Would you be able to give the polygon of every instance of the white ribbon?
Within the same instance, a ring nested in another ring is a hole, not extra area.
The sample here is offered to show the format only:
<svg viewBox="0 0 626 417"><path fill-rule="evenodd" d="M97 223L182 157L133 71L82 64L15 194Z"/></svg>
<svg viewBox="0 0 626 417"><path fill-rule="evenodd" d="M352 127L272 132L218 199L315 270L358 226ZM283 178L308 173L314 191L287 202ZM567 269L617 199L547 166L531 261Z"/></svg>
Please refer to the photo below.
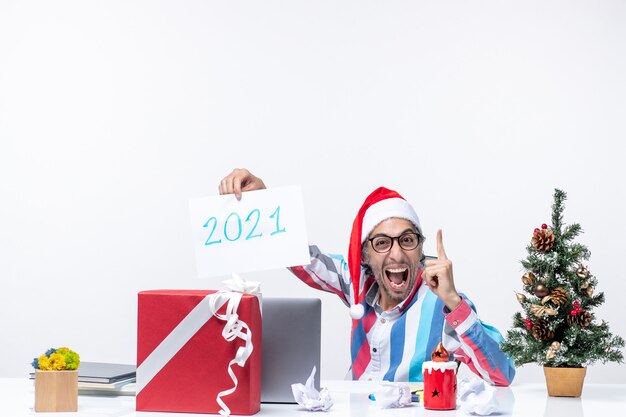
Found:
<svg viewBox="0 0 626 417"><path fill-rule="evenodd" d="M238 385L238 381L232 369L232 365L236 364L243 368L246 361L253 351L252 335L248 325L244 322L239 320L239 316L236 312L243 293L236 293L232 292L227 306L225 315L215 313L215 317L225 321L226 323L222 332L222 335L226 341L231 342L239 338L245 340L245 345L238 348L235 356L229 363L228 368L228 372L234 385L229 389L220 392L217 396L216 400L222 409L218 412L223 416L230 416L230 409L221 398L235 392Z"/></svg>
<svg viewBox="0 0 626 417"><path fill-rule="evenodd" d="M238 348L234 358L229 362L228 372L234 384L231 388L218 393L216 400L222 409L218 412L224 417L230 415L230 410L221 398L235 392L238 385L238 381L232 369L233 364L243 367L253 351L252 333L247 324L239 319L237 312L238 307L243 294L259 295L260 288L259 283L253 281L247 282L233 273L233 280L223 281L233 292L220 291L206 296L196 306L149 355L136 370L137 376L137 395L195 334L207 321L214 317L226 322L222 334L226 341L231 342L239 338L245 340L245 345ZM217 314L221 307L228 302L225 314Z"/></svg>
<svg viewBox="0 0 626 417"><path fill-rule="evenodd" d="M223 281L223 282L231 291L238 292L246 294L259 295L260 293L260 283L256 281L247 281L242 278L238 275L232 272L232 279Z"/></svg>

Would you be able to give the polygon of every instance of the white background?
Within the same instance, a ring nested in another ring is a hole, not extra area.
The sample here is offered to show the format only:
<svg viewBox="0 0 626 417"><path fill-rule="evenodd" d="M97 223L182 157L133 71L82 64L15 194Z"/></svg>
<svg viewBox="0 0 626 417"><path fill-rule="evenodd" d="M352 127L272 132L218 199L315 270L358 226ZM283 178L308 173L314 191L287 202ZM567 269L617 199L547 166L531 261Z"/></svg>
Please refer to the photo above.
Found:
<svg viewBox="0 0 626 417"><path fill-rule="evenodd" d="M196 277L187 199L216 194L219 180L236 167L248 167L270 186L302 184L308 237L327 251L346 253L351 222L365 196L380 184L396 189L415 205L427 237L426 253L435 253L435 229L443 228L447 253L454 263L457 286L475 301L482 318L505 332L519 308L512 290L521 290L521 260L533 229L549 219L554 187L567 191L565 222L579 222L586 232L578 239L593 252L588 266L608 300L595 314L609 321L613 332L626 337L623 302L626 194L623 187L626 125L626 2L622 1L229 1L0 1L0 358L0 376L25 376L32 358L52 346L70 346L85 360L135 362L136 294L141 290L164 288L221 288L221 279L201 280ZM244 275L262 281L265 296L320 296L323 301L323 378L342 378L348 366L349 313L335 297L313 291L283 270ZM588 382L625 382L624 365L597 365L588 369ZM529 364L518 371L517 382L542 381L541 367Z"/></svg>

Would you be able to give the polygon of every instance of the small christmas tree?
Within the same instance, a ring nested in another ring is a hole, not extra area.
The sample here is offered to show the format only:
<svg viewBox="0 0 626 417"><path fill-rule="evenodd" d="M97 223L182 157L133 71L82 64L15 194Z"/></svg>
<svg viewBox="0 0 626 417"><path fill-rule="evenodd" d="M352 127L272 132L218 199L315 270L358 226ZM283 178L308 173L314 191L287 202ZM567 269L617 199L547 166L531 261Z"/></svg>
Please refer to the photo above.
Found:
<svg viewBox="0 0 626 417"><path fill-rule="evenodd" d="M521 277L525 294L516 292L516 296L523 309L523 313L517 312L513 318L513 328L507 332L507 336L501 347L503 351L509 354L517 366L532 362L551 367L585 367L596 362L623 362L623 355L620 348L624 347L624 339L611 334L607 322L596 323L592 309L604 303L605 299L603 292L594 292L598 281L589 271L583 262L589 259L590 253L585 246L573 241L582 231L579 224L563 225L563 203L566 199L566 193L556 188L552 210L552 226L544 225L535 229L530 243L527 247L528 257L520 262L527 273Z"/></svg>

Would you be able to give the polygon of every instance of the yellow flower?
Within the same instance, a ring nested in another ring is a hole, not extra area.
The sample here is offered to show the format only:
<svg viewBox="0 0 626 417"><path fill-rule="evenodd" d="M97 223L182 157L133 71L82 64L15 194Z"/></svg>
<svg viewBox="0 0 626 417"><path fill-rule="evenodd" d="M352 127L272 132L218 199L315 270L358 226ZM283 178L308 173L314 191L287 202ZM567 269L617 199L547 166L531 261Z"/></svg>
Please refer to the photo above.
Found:
<svg viewBox="0 0 626 417"><path fill-rule="evenodd" d="M41 370L49 370L50 363L50 359L44 354L38 358L39 368Z"/></svg>
<svg viewBox="0 0 626 417"><path fill-rule="evenodd" d="M52 353L54 354L50 355L50 360L52 369L57 370L64 370L66 365L65 359L64 355L63 355L59 353Z"/></svg>
<svg viewBox="0 0 626 417"><path fill-rule="evenodd" d="M44 354L40 359L40 369L45 370L65 370L65 359L63 355L58 353L52 353L48 359Z"/></svg>

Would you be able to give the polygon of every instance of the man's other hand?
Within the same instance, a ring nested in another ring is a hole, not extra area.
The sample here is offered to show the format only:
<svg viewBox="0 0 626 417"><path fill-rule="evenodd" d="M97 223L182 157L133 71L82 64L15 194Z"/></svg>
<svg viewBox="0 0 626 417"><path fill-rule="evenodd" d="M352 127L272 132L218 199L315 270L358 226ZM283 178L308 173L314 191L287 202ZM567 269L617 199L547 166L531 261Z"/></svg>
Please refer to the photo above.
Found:
<svg viewBox="0 0 626 417"><path fill-rule="evenodd" d="M221 180L219 187L219 192L221 195L230 194L235 194L237 201L241 199L242 192L265 189L266 187L262 180L254 175L244 168L236 168L227 176Z"/></svg>

